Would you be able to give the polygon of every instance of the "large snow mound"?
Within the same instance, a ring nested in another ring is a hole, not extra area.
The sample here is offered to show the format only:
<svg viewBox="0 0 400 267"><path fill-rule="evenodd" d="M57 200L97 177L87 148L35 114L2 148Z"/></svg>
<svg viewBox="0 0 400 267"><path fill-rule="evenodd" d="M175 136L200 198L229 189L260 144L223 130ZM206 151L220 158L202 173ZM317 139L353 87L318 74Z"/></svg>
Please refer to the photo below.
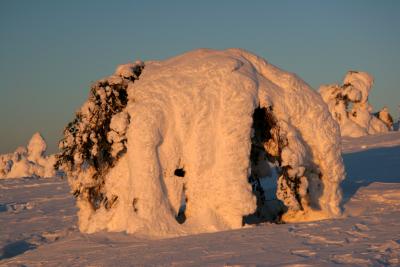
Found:
<svg viewBox="0 0 400 267"><path fill-rule="evenodd" d="M330 111L335 120L339 123L342 136L353 137L358 137L370 134L384 133L389 131L392 127L393 121L390 122L391 118L388 110L383 109L379 114L377 118L371 114L373 107L368 101L368 97L373 85L374 80L372 76L366 72L354 71L350 71L344 76L343 85L334 84L322 85L319 89L321 96L328 105Z"/></svg>
<svg viewBox="0 0 400 267"><path fill-rule="evenodd" d="M77 119L65 129L65 137L61 143L62 153L58 161L69 170L68 177L79 207L79 227L83 232L107 231L123 231L161 237L241 228L249 215L263 216L265 201L264 190L259 187L261 179L270 179L273 163L277 166L279 176L276 195L282 206L279 216L282 221L300 221L330 218L340 214L339 204L341 197L339 185L344 178L344 169L340 152L340 136L338 126L318 93L314 91L302 80L294 74L279 69L262 58L241 49L216 50L200 49L163 61L154 61L126 64L118 67L115 74L98 82L93 86L88 100L77 114ZM126 102L119 98L125 89L128 97ZM101 127L96 126L95 120L100 121Z"/></svg>
<svg viewBox="0 0 400 267"><path fill-rule="evenodd" d="M14 153L0 155L0 178L11 178L30 177L34 176L39 177L54 177L56 173L54 166L56 160L55 155L45 156L47 145L40 133L35 133L30 140L27 147L22 146L17 148Z"/></svg>

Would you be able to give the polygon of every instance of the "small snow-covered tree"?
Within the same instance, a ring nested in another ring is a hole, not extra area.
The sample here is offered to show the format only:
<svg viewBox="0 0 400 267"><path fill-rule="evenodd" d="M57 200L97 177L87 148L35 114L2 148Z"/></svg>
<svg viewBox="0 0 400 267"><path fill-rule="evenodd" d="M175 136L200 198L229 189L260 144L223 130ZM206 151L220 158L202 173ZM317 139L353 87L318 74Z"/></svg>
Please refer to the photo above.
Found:
<svg viewBox="0 0 400 267"><path fill-rule="evenodd" d="M44 156L45 150L46 152L47 147L46 143L40 133L35 133L30 140L27 147L27 151L28 159L31 161L37 161Z"/></svg>
<svg viewBox="0 0 400 267"><path fill-rule="evenodd" d="M346 136L357 137L372 134L386 132L389 130L383 121L372 115L372 107L368 101L369 93L373 85L373 77L369 74L365 72L355 71L349 71L346 75L343 81L343 85L332 84L328 85L323 85L319 88L319 92L324 100L328 105L330 111L335 120L339 123L342 136Z"/></svg>

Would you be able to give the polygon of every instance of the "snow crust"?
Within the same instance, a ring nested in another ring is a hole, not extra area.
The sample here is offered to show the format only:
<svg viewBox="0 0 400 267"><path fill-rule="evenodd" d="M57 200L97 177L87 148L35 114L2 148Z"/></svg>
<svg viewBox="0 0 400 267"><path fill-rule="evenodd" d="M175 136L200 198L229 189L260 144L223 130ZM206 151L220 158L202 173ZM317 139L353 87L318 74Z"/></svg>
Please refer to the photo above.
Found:
<svg viewBox="0 0 400 267"><path fill-rule="evenodd" d="M163 61L147 61L139 79L127 84L128 104L124 110L113 116L110 126L109 143L116 144L123 139L124 152L105 176L101 191L108 200L115 199L113 206L101 205L95 208L88 200L87 193L78 196L79 226L81 231L90 233L103 230L112 231L123 231L161 237L210 232L243 227L243 217L256 211L256 198L248 180L251 173L250 153L254 131L252 127L254 110L259 107L269 110L277 123L270 131L278 137L265 145L266 151L277 150L281 169L277 195L286 207L287 212L281 217L285 221L304 221L330 218L340 215L339 203L341 198L339 184L344 178L344 169L340 151L340 137L338 125L332 118L320 95L294 74L279 69L262 58L241 49L216 50L200 49ZM133 66L118 66L115 75L104 79L110 83L122 83L121 76L128 77ZM92 183L86 171L69 180L73 190ZM183 208L186 221L180 225L177 220ZM181 170L182 175L176 175L176 169ZM364 97L358 93L355 98ZM276 140L283 140L284 146Z"/></svg>
<svg viewBox="0 0 400 267"><path fill-rule="evenodd" d="M17 148L14 153L0 155L0 178L9 178L30 177L34 176L39 177L53 177L57 174L54 168L55 159L55 155L46 156L45 154L47 146L45 141L38 131L31 138L26 148L22 146Z"/></svg>
<svg viewBox="0 0 400 267"><path fill-rule="evenodd" d="M365 72L355 71L349 71L344 78L343 85L334 84L322 85L319 89L321 96L328 105L330 111L335 120L339 123L342 136L355 137L364 136L370 134L384 133L390 130L385 122L371 114L373 108L368 101L368 97L373 85L373 77L369 74ZM382 114L382 118L387 119L386 114Z"/></svg>

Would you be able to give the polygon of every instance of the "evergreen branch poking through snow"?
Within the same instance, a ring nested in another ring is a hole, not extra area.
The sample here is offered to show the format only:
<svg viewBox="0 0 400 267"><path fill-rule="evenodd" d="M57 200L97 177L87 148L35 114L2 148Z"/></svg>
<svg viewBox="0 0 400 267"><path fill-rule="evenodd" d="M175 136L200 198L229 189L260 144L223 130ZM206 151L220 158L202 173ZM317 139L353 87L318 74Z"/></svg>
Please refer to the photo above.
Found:
<svg viewBox="0 0 400 267"><path fill-rule="evenodd" d="M64 138L60 141L59 145L61 152L57 157L55 169L61 168L65 170L70 180L80 180L74 183L73 193L75 197L82 197L87 199L95 210L103 204L106 208L110 208L117 199L117 195L108 200L102 190L105 174L115 165L118 160L126 151L126 139L125 135L126 127L129 123L129 115L124 110L128 102L127 89L128 85L138 79L144 67L144 62L138 61L134 63L122 65L118 67L114 75L101 80L94 83L91 87L88 99L76 114L74 120L68 124L64 131Z"/></svg>

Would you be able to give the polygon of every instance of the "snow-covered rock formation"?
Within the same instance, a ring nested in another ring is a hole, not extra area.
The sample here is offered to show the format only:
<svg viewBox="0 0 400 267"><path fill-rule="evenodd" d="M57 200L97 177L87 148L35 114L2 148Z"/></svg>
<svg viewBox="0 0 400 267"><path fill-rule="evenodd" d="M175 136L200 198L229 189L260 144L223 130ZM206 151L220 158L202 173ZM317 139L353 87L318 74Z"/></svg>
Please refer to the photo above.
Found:
<svg viewBox="0 0 400 267"><path fill-rule="evenodd" d="M260 185L260 179L270 179L271 163L277 166L279 176L276 195L283 205L278 218L287 221L300 221L330 218L340 214L339 204L341 197L339 185L345 176L340 150L340 138L338 125L332 118L321 97L296 75L279 69L258 56L240 49L216 50L200 49L163 61L138 62L119 66L113 75L93 84L88 100L77 113L75 120L65 128L65 137L59 145L62 150L57 165L68 171L68 177L79 207L79 227L83 232L107 231L124 231L161 237L241 228L246 221L246 216L253 214L260 217L265 203L265 192Z"/></svg>
<svg viewBox="0 0 400 267"><path fill-rule="evenodd" d="M56 160L55 155L46 156L45 153L47 146L45 142L40 133L35 133L30 140L27 147L22 146L17 148L14 153L0 155L0 178L7 178L30 177L34 176L41 177L54 177L56 174L54 167Z"/></svg>
<svg viewBox="0 0 400 267"><path fill-rule="evenodd" d="M333 84L323 85L319 88L319 92L324 100L328 105L330 111L335 120L339 123L342 137L343 136L355 137L366 136L364 135L388 132L389 130L384 122L371 114L372 108L368 101L369 93L373 85L373 77L365 72L353 71L349 71L344 78L343 85Z"/></svg>

